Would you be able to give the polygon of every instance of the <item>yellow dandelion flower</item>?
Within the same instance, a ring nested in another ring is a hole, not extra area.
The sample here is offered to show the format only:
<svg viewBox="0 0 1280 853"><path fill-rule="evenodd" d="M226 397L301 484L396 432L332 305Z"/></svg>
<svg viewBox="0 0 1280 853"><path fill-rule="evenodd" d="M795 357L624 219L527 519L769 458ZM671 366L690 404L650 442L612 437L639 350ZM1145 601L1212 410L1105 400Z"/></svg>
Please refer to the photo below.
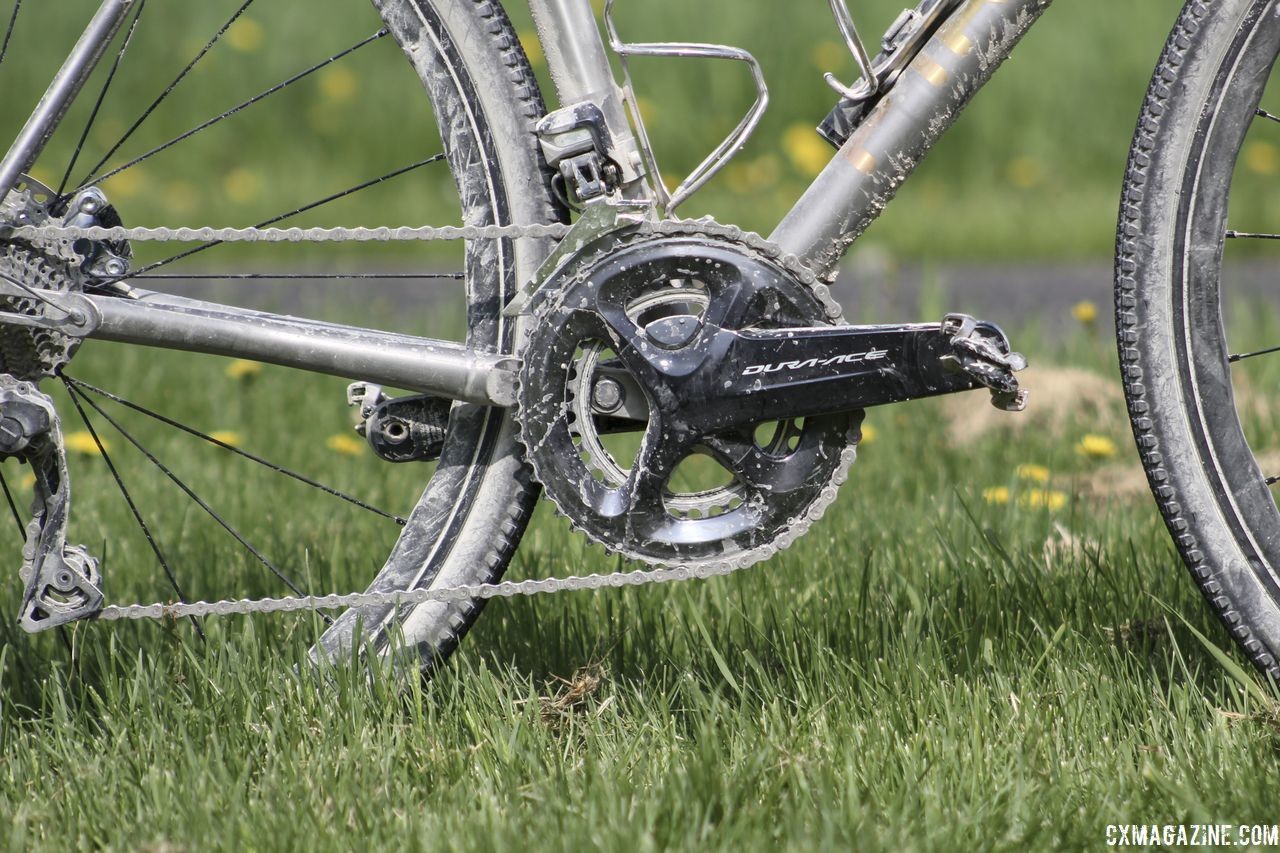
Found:
<svg viewBox="0 0 1280 853"><path fill-rule="evenodd" d="M265 32L262 26L255 20L246 16L241 16L228 30L224 37L226 41L233 50L244 53L253 53L258 51L262 46L265 40Z"/></svg>
<svg viewBox="0 0 1280 853"><path fill-rule="evenodd" d="M1006 487L1002 486L985 489L982 494L985 501L992 504L1003 505L1008 503L1010 498L1010 490Z"/></svg>
<svg viewBox="0 0 1280 853"><path fill-rule="evenodd" d="M1045 484L1049 481L1051 474L1050 469L1041 465L1027 463L1018 465L1015 470L1016 476L1020 479L1041 484Z"/></svg>
<svg viewBox="0 0 1280 853"><path fill-rule="evenodd" d="M518 39L531 65L536 67L541 65L544 60L544 54L536 31L532 30L525 30L518 33Z"/></svg>
<svg viewBox="0 0 1280 853"><path fill-rule="evenodd" d="M1035 508L1046 508L1053 511L1063 508L1067 502L1067 495L1060 491L1045 489L1035 489L1020 495L1018 502L1020 506Z"/></svg>
<svg viewBox="0 0 1280 853"><path fill-rule="evenodd" d="M1109 458L1115 456L1118 450L1114 441L1107 437L1094 434L1086 434L1077 445L1076 450L1080 455L1092 458Z"/></svg>
<svg viewBox="0 0 1280 853"><path fill-rule="evenodd" d="M344 434L336 434L328 438L325 443L327 448L337 453L350 456L362 455L366 446L364 442L350 435Z"/></svg>
<svg viewBox="0 0 1280 853"><path fill-rule="evenodd" d="M243 440L241 434L237 432L228 430L220 430L209 433L210 437L214 440L233 447L239 447Z"/></svg>
<svg viewBox="0 0 1280 853"><path fill-rule="evenodd" d="M861 428L861 439L859 443L862 445L866 445L875 441L877 437L877 430L872 426L868 424L864 424Z"/></svg>
<svg viewBox="0 0 1280 853"><path fill-rule="evenodd" d="M1256 141L1247 144L1242 153L1242 158L1247 169L1257 174L1265 176L1273 176L1280 173L1280 148L1268 142Z"/></svg>
<svg viewBox="0 0 1280 853"><path fill-rule="evenodd" d="M243 204L250 202L259 196L261 189L261 180L257 174L241 166L228 173L223 182L223 188L228 198L234 202Z"/></svg>
<svg viewBox="0 0 1280 853"><path fill-rule="evenodd" d="M136 196L144 186L146 178L146 172L142 167L134 166L115 175L103 182L101 186L105 193L113 200L122 198L126 199Z"/></svg>
<svg viewBox="0 0 1280 853"><path fill-rule="evenodd" d="M832 157L831 148L815 131L812 127L804 123L795 123L784 133L783 146L794 167L805 176L812 177L820 173Z"/></svg>
<svg viewBox="0 0 1280 853"><path fill-rule="evenodd" d="M36 481L36 477L34 473L28 472L23 475L20 481L20 484L23 489L29 490L33 488Z"/></svg>
<svg viewBox="0 0 1280 853"><path fill-rule="evenodd" d="M817 43L812 50L810 56L813 66L821 72L836 71L844 66L850 59L849 51L844 45L829 40Z"/></svg>
<svg viewBox="0 0 1280 853"><path fill-rule="evenodd" d="M320 74L319 88L322 94L329 102L344 103L351 101L359 91L360 86L358 77L347 67L343 65L331 65Z"/></svg>
<svg viewBox="0 0 1280 853"><path fill-rule="evenodd" d="M103 450L110 451L110 444L103 438L101 450L92 434L87 431L78 431L64 435L64 445L67 450L78 455L91 456L100 456Z"/></svg>
<svg viewBox="0 0 1280 853"><path fill-rule="evenodd" d="M1099 312L1096 304L1088 300L1084 300L1075 304L1071 309L1071 313L1074 318L1083 325L1090 326L1094 324L1097 320Z"/></svg>
<svg viewBox="0 0 1280 853"><path fill-rule="evenodd" d="M775 184L781 176L781 166L777 157L772 154L766 154L747 163L748 179L752 187L757 189Z"/></svg>
<svg viewBox="0 0 1280 853"><path fill-rule="evenodd" d="M173 213L191 213L196 209L199 199L199 194L194 185L188 182L179 180L169 183L165 188L163 197L166 208Z"/></svg>
<svg viewBox="0 0 1280 853"><path fill-rule="evenodd" d="M1041 184L1043 179L1042 169L1037 161L1029 157L1019 157L1010 161L1006 167L1006 176L1010 183L1021 189L1031 189Z"/></svg>
<svg viewBox="0 0 1280 853"><path fill-rule="evenodd" d="M258 362L244 359L235 359L228 364L224 371L226 376L233 379L242 380L251 378L261 373L262 369L262 364Z"/></svg>

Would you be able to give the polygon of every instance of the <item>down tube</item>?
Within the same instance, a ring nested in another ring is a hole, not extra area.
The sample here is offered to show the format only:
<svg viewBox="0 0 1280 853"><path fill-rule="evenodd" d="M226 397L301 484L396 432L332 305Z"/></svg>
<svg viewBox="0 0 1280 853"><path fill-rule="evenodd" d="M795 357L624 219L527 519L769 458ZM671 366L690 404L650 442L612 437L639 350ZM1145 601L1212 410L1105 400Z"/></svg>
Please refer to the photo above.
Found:
<svg viewBox="0 0 1280 853"><path fill-rule="evenodd" d="M969 0L948 19L901 76L892 90L870 113L771 235L772 240L829 278L834 277L839 260L858 237L876 219L936 141L953 123L973 95L984 85L1053 0Z"/></svg>

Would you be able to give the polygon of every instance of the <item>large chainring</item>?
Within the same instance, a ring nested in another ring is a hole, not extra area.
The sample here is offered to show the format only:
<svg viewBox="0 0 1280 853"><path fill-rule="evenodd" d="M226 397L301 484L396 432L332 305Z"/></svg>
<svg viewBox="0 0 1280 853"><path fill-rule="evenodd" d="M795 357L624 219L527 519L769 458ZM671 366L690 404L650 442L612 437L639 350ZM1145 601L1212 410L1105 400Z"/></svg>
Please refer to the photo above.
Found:
<svg viewBox="0 0 1280 853"><path fill-rule="evenodd" d="M755 237L709 237L697 222L660 235L606 235L559 270L534 296L519 382L517 416L528 460L550 499L573 526L610 551L652 564L693 566L715 562L743 566L769 557L798 537L829 506L855 455L861 411L719 431L698 419L698 399L682 399L671 379L718 370L715 331L833 325L840 312L808 270ZM600 408L615 405L630 390L627 412L608 416Z"/></svg>

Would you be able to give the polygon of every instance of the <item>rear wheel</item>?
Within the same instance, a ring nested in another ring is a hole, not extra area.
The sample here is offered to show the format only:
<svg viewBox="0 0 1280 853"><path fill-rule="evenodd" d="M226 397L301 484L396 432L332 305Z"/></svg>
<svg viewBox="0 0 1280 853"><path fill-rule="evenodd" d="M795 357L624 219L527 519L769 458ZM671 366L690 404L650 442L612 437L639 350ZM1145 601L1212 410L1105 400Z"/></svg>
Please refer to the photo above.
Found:
<svg viewBox="0 0 1280 853"><path fill-rule="evenodd" d="M452 208L432 202L413 207L418 220L430 224L502 225L559 222L565 214L551 194L532 128L545 109L529 64L500 5L485 0L373 0L390 39L374 38L358 44L382 42L383 62L409 65L429 101L442 145L421 137L414 168L437 162L452 172ZM370 591L434 588L497 581L512 557L538 493L517 450L514 427L505 411L455 404L443 450L427 483L389 557L370 585ZM516 320L503 316L501 309L550 248L542 241L501 239L470 241L452 258L466 291L458 319L470 346L490 352L513 352L517 338ZM365 609L345 613L330 623L312 653L334 659L364 648L384 654L404 643L429 664L449 654L479 613L482 601ZM184 146L142 144L136 125L125 134L130 146L112 148L81 185L103 181L110 197L111 177L136 170L143 161L181 159ZM186 255L135 260L132 274L122 279L132 286L162 290L160 269ZM237 3L231 27L218 30L214 51L231 38L249 44L263 37L246 28L245 4ZM119 45L141 43L147 36L147 13L140 9L131 29L116 42L122 69L129 59ZM324 551L317 543L300 542L293 562L310 572L314 555ZM48 175L80 177L62 162L46 162L60 151L55 144L38 168ZM130 113L113 123L95 110L89 126L129 128ZM74 376L96 349L91 342L65 371ZM211 566L183 566L171 558L173 574L210 571ZM268 534L283 542L293 525L282 521ZM305 214L314 207L280 199L283 209ZM253 277L285 277L276 261ZM350 80L339 77L323 91L341 95ZM111 198L123 220L131 221L129 203ZM87 403L93 392L69 386L71 397ZM297 139L277 138L278 153L285 154ZM77 160L85 141L99 138L87 128L75 150ZM29 256L16 243L8 254L17 260ZM245 151L261 142L257 137L240 137ZM65 181L59 192L69 198L78 185ZM419 263L438 268L443 262L434 255ZM262 592L288 595L294 584ZM130 149L148 155L139 159L121 155ZM276 218L291 225L300 221L292 214ZM415 105L406 102L392 108L410 113ZM308 586L306 592L348 591ZM150 31L151 38L165 38L163 28ZM376 16L367 16L371 30L380 26ZM305 44L301 35L280 44ZM207 159L208 149L185 156ZM99 76L109 75L111 53ZM355 301L372 304L372 297L361 295ZM332 62L314 68L328 74ZM339 269L347 262L325 260ZM92 100L91 86L80 100ZM179 583L172 593L185 598ZM190 80L175 89L184 94ZM350 322L375 324L352 316ZM164 531L152 531L163 542Z"/></svg>
<svg viewBox="0 0 1280 853"><path fill-rule="evenodd" d="M1128 166L1119 227L1116 278L1116 316L1120 358L1133 429L1150 484L1175 543L1196 582L1251 660L1274 677L1280 677L1280 512L1275 501L1280 444L1271 402L1259 389L1275 385L1279 339L1267 319L1280 304L1273 284L1260 289L1247 284L1260 273L1274 281L1274 240L1280 229L1280 210L1273 202L1276 172L1262 161L1280 140L1280 86L1268 87L1280 45L1280 11L1275 0L1194 0L1186 6L1161 59L1144 104Z"/></svg>

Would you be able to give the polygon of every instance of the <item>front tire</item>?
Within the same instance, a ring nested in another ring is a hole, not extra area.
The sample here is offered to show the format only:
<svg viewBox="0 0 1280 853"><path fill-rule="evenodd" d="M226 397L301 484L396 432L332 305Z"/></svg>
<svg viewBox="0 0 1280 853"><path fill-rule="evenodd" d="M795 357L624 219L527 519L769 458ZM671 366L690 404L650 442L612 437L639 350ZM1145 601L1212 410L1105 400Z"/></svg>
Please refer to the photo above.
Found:
<svg viewBox="0 0 1280 853"><path fill-rule="evenodd" d="M1275 0L1193 0L1186 5L1164 51L1148 91L1129 158L1118 231L1115 298L1120 361L1134 434L1153 493L1176 545L1194 579L1250 660L1265 672L1280 679L1280 512L1243 428L1236 400L1223 313L1222 272L1231 184L1236 162L1280 49L1280 18Z"/></svg>

